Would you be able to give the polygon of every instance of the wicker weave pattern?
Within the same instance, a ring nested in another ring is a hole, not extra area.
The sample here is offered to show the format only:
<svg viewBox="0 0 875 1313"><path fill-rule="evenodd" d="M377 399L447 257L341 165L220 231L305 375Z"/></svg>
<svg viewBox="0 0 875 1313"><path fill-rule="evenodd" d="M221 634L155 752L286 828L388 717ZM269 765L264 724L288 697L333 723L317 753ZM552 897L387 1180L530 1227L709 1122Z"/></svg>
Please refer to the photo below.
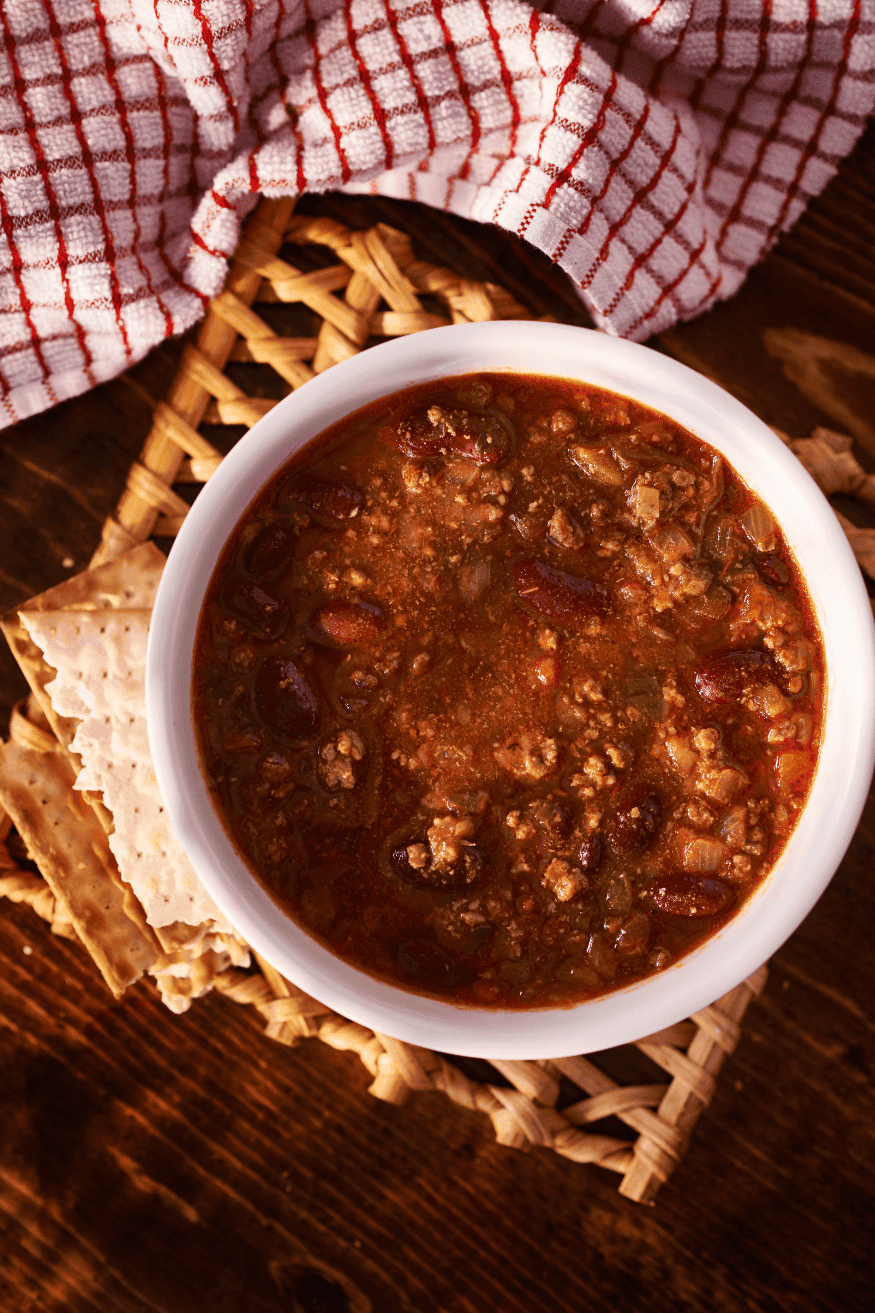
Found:
<svg viewBox="0 0 875 1313"><path fill-rule="evenodd" d="M502 287L463 280L450 270L418 261L407 234L382 226L356 233L331 220L292 217L292 200L264 200L248 224L223 292L214 300L192 346L188 345L167 399L155 406L152 427L113 517L107 520L92 565L102 564L152 535L171 536L178 531L189 505L172 485L205 482L218 467L222 455L199 431L200 424L253 425L278 401L278 395L264 396L263 377L249 392L225 372L227 365L270 366L277 392L285 393L377 340L451 323L531 317ZM597 1164L621 1174L620 1193L648 1203L684 1155L694 1123L712 1098L719 1069L738 1043L743 1013L765 984L765 968L695 1017L639 1042L636 1048L670 1079L622 1087L588 1057L539 1062L492 1062L500 1083L474 1081L443 1056L370 1031L331 1012L281 977L269 964L259 960L260 974L230 970L217 979L217 988L234 1002L254 1006L264 1019L268 1036L290 1047L308 1036L357 1054L373 1078L370 1093L390 1103L401 1103L412 1090L440 1090L461 1106L488 1114L500 1144L549 1148L576 1162ZM0 842L0 894L28 903L61 934L71 932L43 881L17 871ZM305 307L320 323L312 336L286 336L274 329L253 305ZM283 243L327 248L337 261L306 274L279 256ZM590 1129L610 1117L633 1131L635 1139ZM19 715L11 728L19 742L40 731ZM568 1102L568 1081L578 1093Z"/></svg>
<svg viewBox="0 0 875 1313"><path fill-rule="evenodd" d="M156 406L154 420L139 461L134 463L115 517L107 520L92 566L101 564L151 535L175 536L189 506L171 487L176 482L205 482L220 464L221 454L198 431L199 423L253 426L280 398L248 394L223 371L228 362L269 365L283 383L285 394L376 340L454 323L530 318L529 312L500 287L459 278L454 272L417 260L408 235L381 225L359 234L330 219L293 218L291 200L264 201L247 226L223 292L213 300L193 346L188 346L167 400ZM255 302L304 306L323 321L316 336L280 336L252 307ZM277 255L283 242L328 248L341 262L305 275ZM433 298L446 308L446 315L431 313L423 304L422 297Z"/></svg>
<svg viewBox="0 0 875 1313"><path fill-rule="evenodd" d="M231 969L216 979L216 988L233 1002L254 1007L265 1020L265 1035L291 1048L305 1038L316 1038L338 1050L355 1052L373 1079L368 1092L385 1102L401 1105L412 1091L434 1090L443 1093L461 1107L489 1115L499 1144L515 1148L549 1148L577 1163L592 1163L620 1174L620 1193L638 1202L649 1203L685 1155L693 1127L713 1097L719 1070L740 1039L740 1024L750 1002L761 993L768 975L764 966L727 995L687 1020L638 1042L635 1047L670 1077L670 1081L622 1086L612 1079L589 1057L577 1056L551 1061L491 1061L505 1085L474 1081L444 1056L373 1031L337 1015L284 979L270 964L258 958L259 974ZM51 924L53 933L76 938L63 910L41 878L19 871L0 841L0 895L28 905ZM586 1129L611 1117L636 1133L633 1141ZM581 1096L557 1109L562 1077L575 1085Z"/></svg>

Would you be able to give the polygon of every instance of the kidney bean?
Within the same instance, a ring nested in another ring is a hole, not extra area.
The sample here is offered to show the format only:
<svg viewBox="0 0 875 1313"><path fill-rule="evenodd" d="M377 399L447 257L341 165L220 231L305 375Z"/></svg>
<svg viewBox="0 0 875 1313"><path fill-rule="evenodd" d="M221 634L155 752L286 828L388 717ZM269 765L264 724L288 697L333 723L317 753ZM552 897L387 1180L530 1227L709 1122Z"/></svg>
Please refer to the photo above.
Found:
<svg viewBox="0 0 875 1313"><path fill-rule="evenodd" d="M294 547L295 537L287 526L278 521L263 529L249 546L245 562L247 571L261 579L269 579L278 575L290 559Z"/></svg>
<svg viewBox="0 0 875 1313"><path fill-rule="evenodd" d="M327 603L317 610L311 622L311 632L314 640L329 646L344 647L370 646L383 630L386 622L384 613L376 604L361 601L349 602L340 601Z"/></svg>
<svg viewBox="0 0 875 1313"><path fill-rule="evenodd" d="M558 963L555 973L557 979L573 985L595 990L601 986L601 980L597 973L585 961L578 957L567 957Z"/></svg>
<svg viewBox="0 0 875 1313"><path fill-rule="evenodd" d="M569 836L573 822L573 816L569 808L551 798L547 797L533 801L529 809L532 818L540 824L550 837L557 841Z"/></svg>
<svg viewBox="0 0 875 1313"><path fill-rule="evenodd" d="M608 842L611 849L616 855L630 855L644 852L654 840L658 832L662 817L662 806L660 798L656 791L645 785L639 785L622 796L615 813L608 826Z"/></svg>
<svg viewBox="0 0 875 1313"><path fill-rule="evenodd" d="M754 558L754 564L757 571L764 583L782 589L788 584L790 576L788 567L777 553L772 553Z"/></svg>
<svg viewBox="0 0 875 1313"><path fill-rule="evenodd" d="M611 980L615 977L618 965L611 936L603 932L597 932L591 935L587 950L587 958L592 968L605 980Z"/></svg>
<svg viewBox="0 0 875 1313"><path fill-rule="evenodd" d="M261 816L268 802L271 786L267 781L259 780L256 775L252 775L242 783L237 791L237 797L244 811L249 814L257 817Z"/></svg>
<svg viewBox="0 0 875 1313"><path fill-rule="evenodd" d="M582 841L579 853L579 864L582 870L587 872L596 870L601 864L603 856L603 844L600 836L596 834L588 837Z"/></svg>
<svg viewBox="0 0 875 1313"><path fill-rule="evenodd" d="M364 500L364 494L356 487L341 481L317 476L293 479L284 499L295 501L303 505L318 524L328 528L340 527L357 516Z"/></svg>
<svg viewBox="0 0 875 1313"><path fill-rule="evenodd" d="M258 714L267 726L286 738L297 739L309 736L317 729L321 717L315 693L304 676L288 655L271 654L263 661L255 682L255 703Z"/></svg>
<svg viewBox="0 0 875 1313"><path fill-rule="evenodd" d="M432 865L431 855L427 844L414 838L407 842L392 845L390 860L393 870L406 881L419 887L435 890L458 889L469 886L475 882L483 867L483 855L474 845L465 845L460 858L449 867L436 867ZM411 865L408 849L414 845L423 848L428 855L423 867Z"/></svg>
<svg viewBox="0 0 875 1313"><path fill-rule="evenodd" d="M513 573L514 586L520 604L528 611L547 618L559 624L579 623L598 615L605 615L609 605L607 592L603 587L585 578L567 573L534 559L524 559L516 562Z"/></svg>
<svg viewBox="0 0 875 1313"><path fill-rule="evenodd" d="M222 588L222 599L226 607L252 631L269 638L278 638L288 619L288 605L256 581L233 575Z"/></svg>
<svg viewBox="0 0 875 1313"><path fill-rule="evenodd" d="M631 907L632 893L628 878L625 874L617 874L612 877L602 891L601 898L603 908L606 913L619 917L621 921L627 917Z"/></svg>
<svg viewBox="0 0 875 1313"><path fill-rule="evenodd" d="M780 686L783 682L780 670L771 654L764 651L743 649L727 651L711 656L699 665L694 674L695 685L701 697L707 701L721 703L736 702L754 688L772 684Z"/></svg>
<svg viewBox="0 0 875 1313"><path fill-rule="evenodd" d="M625 954L637 953L646 947L651 931L651 920L642 913L633 913L623 924L617 935L615 943L618 952Z"/></svg>
<svg viewBox="0 0 875 1313"><path fill-rule="evenodd" d="M704 918L726 911L734 900L735 894L731 887L717 879L690 875L675 875L663 879L654 884L649 891L650 898L660 910L668 914L688 918Z"/></svg>
<svg viewBox="0 0 875 1313"><path fill-rule="evenodd" d="M397 444L405 455L415 458L427 458L446 451L472 459L479 464L498 465L510 455L513 449L515 433L509 420L498 411L477 412L434 403L426 409L418 411L400 420L395 431Z"/></svg>

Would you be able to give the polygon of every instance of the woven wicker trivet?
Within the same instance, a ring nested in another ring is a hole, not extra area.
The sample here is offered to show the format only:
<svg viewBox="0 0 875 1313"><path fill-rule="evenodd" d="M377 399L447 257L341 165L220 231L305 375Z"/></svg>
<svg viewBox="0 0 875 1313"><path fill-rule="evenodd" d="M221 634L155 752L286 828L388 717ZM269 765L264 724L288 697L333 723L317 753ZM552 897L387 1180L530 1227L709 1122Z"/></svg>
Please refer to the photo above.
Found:
<svg viewBox="0 0 875 1313"><path fill-rule="evenodd" d="M288 392L323 370L377 341L449 323L533 317L501 287L464 280L450 270L418 261L408 235L382 225L357 233L330 219L295 217L291 200L263 201L247 225L223 292L214 299L165 401L154 405L154 421L138 461L134 462L114 517L107 519L93 565L102 564L148 538L175 536L191 504L172 485L191 488L212 476L229 445ZM473 1064L486 1079L471 1076L471 1066L370 1031L328 1011L260 961L258 972L227 971L215 986L234 1002L253 1005L267 1021L265 1034L289 1046L313 1036L339 1049L355 1050L374 1079L369 1092L386 1102L401 1103L411 1090L441 1090L460 1105L489 1114L499 1142L513 1147L542 1146L580 1163L595 1163L621 1174L620 1193L648 1203L684 1155L694 1124L713 1096L717 1073L738 1042L743 1014L765 984L765 968L689 1020L638 1042L624 1060L622 1052L541 1062L505 1061ZM10 829L0 813L0 895L29 904L60 934L72 934L46 883L18 869L4 843ZM42 731L17 712L11 726L12 738L38 748ZM279 256L286 245L299 246L305 271ZM634 1071L630 1083L613 1079L608 1070ZM212 426L211 441L200 430Z"/></svg>

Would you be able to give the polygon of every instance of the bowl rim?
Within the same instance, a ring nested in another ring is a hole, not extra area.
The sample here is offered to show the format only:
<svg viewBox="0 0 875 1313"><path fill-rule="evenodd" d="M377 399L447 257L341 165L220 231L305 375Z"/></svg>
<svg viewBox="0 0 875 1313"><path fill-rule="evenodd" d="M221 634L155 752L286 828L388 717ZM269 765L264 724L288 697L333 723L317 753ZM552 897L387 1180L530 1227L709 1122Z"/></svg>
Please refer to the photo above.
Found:
<svg viewBox="0 0 875 1313"><path fill-rule="evenodd" d="M286 397L240 439L196 499L171 550L154 605L146 659L146 720L157 782L172 825L196 873L221 910L256 952L318 1001L366 1027L433 1050L484 1058L548 1059L613 1047L670 1026L724 995L764 962L797 927L830 881L853 835L867 795L875 757L875 632L863 579L834 511L801 464L761 420L717 384L651 348L575 326L537 322L498 321L441 328L387 342L343 361ZM202 599L223 545L260 488L298 448L348 414L419 381L499 368L509 359L508 372L577 379L635 398L670 416L714 447L733 451L732 464L775 514L802 569L824 640L828 678L820 761L805 808L775 868L727 925L681 961L654 976L573 1007L524 1010L470 1008L402 990L343 962L280 911L237 855L214 810L198 765L190 707L193 646Z"/></svg>

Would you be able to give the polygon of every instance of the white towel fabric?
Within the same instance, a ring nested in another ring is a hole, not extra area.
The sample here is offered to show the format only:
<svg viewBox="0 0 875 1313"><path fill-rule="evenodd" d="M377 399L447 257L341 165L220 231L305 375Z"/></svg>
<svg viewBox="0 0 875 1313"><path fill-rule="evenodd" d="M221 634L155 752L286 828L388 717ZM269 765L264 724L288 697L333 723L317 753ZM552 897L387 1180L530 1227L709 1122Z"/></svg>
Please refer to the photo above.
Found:
<svg viewBox="0 0 875 1313"><path fill-rule="evenodd" d="M416 199L517 233L551 256L571 276L600 328L640 340L736 291L750 268L826 183L861 131L875 99L875 0L540 0L265 0L0 0L0 268L2 423L10 423L116 375L168 335L191 326L220 287L245 214L257 197L339 189Z"/></svg>

